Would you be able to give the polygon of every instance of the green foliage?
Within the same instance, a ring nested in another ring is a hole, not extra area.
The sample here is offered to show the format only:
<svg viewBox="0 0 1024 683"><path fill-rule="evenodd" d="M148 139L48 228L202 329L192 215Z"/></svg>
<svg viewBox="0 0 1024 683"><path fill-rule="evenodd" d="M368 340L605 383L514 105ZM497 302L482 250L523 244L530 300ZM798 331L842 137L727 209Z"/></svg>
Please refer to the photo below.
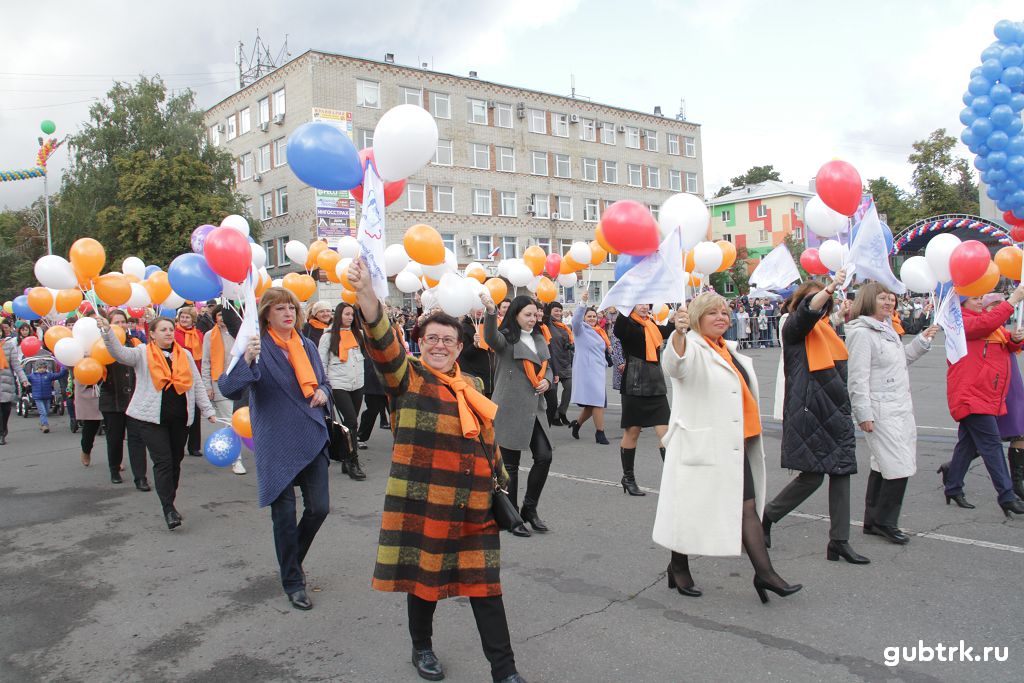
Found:
<svg viewBox="0 0 1024 683"><path fill-rule="evenodd" d="M918 219L918 211L914 197L884 177L868 180L867 186L868 190L873 196L878 213L886 216L886 223L895 234L908 227Z"/></svg>
<svg viewBox="0 0 1024 683"><path fill-rule="evenodd" d="M735 287L735 296L740 296L749 293L749 268L747 262L749 257L746 247L738 248L736 261L727 271L710 275L710 282L717 292L724 294L726 281L730 281Z"/></svg>
<svg viewBox="0 0 1024 683"><path fill-rule="evenodd" d="M730 179L730 185L720 188L715 196L720 197L732 191L733 189L770 180L780 181L781 177L772 165L765 165L752 167L743 174Z"/></svg>
<svg viewBox="0 0 1024 683"><path fill-rule="evenodd" d="M802 279L807 279L811 276L804 270L800 264L800 257L805 249L805 244L803 240L797 239L796 234L791 232L784 238L784 242L792 257L796 265Z"/></svg>
<svg viewBox="0 0 1024 683"><path fill-rule="evenodd" d="M946 129L941 128L932 132L927 139L913 143L914 152L907 159L915 168L911 181L915 190L919 217L948 213L960 213L977 214L979 210L978 190L969 165L966 159L954 157L952 153L957 141L955 137L946 134Z"/></svg>
<svg viewBox="0 0 1024 683"><path fill-rule="evenodd" d="M42 221L42 198L32 208L16 211L0 211L0 302L10 300L21 294L25 287L36 283L33 272L35 260L46 253L45 227Z"/></svg>

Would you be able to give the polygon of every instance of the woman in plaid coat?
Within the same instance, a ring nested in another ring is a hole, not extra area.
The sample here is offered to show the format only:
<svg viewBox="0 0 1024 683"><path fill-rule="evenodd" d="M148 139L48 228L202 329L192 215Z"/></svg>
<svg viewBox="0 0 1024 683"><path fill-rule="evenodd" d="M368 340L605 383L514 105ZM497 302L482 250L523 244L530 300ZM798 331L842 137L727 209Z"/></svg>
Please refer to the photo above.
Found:
<svg viewBox="0 0 1024 683"><path fill-rule="evenodd" d="M463 378L456 361L463 347L460 321L442 313L430 314L420 327L421 359L410 358L395 334L372 287L367 269L360 259L350 264L349 275L364 322L367 355L376 366L392 401L392 424L395 439L372 587L383 592L406 592L413 662L421 678L440 681L445 673L432 648L432 620L438 599L456 596L469 597L493 680L511 683L523 681L516 671L501 594L499 530L491 512L492 471L503 486L508 478L494 444L492 421L498 407L481 394L473 378Z"/></svg>

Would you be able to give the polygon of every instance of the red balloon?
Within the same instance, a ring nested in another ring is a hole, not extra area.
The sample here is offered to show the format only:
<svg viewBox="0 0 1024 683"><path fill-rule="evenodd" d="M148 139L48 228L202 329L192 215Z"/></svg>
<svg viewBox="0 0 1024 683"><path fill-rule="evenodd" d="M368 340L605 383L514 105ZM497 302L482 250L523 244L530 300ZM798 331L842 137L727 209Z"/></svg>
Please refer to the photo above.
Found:
<svg viewBox="0 0 1024 683"><path fill-rule="evenodd" d="M128 307L127 312L130 317L137 319L142 319L145 314L145 308L139 307Z"/></svg>
<svg viewBox="0 0 1024 683"><path fill-rule="evenodd" d="M204 255L209 266L218 275L228 281L238 283L244 281L251 267L252 253L250 245L246 237L239 231L229 227L218 227L208 233L204 245Z"/></svg>
<svg viewBox="0 0 1024 683"><path fill-rule="evenodd" d="M82 314L88 314L93 311L93 304L88 301L84 301L78 306L78 311Z"/></svg>
<svg viewBox="0 0 1024 683"><path fill-rule="evenodd" d="M601 218L601 229L606 240L616 251L633 256L646 256L656 251L659 246L659 231L657 222L643 204L632 200L620 200L607 207Z"/></svg>
<svg viewBox="0 0 1024 683"><path fill-rule="evenodd" d="M1024 226L1024 218L1018 218L1011 210L1003 213L1003 219L1008 225L1015 226ZM1021 241L1015 239L1017 241Z"/></svg>
<svg viewBox="0 0 1024 683"><path fill-rule="evenodd" d="M1016 242L1024 242L1024 226L1013 226L1010 231L1010 235L1012 240Z"/></svg>
<svg viewBox="0 0 1024 683"><path fill-rule="evenodd" d="M805 271L812 275L823 275L828 273L829 269L821 262L819 252L817 248L807 248L801 254L800 259L800 263Z"/></svg>
<svg viewBox="0 0 1024 683"><path fill-rule="evenodd" d="M819 169L815 182L816 191L826 205L845 216L852 216L856 211L862 198L863 188L861 177L855 168L847 162L839 160L833 160L825 164Z"/></svg>
<svg viewBox="0 0 1024 683"><path fill-rule="evenodd" d="M27 357L35 355L41 349L41 342L36 336L28 336L21 343L20 348L22 355Z"/></svg>
<svg viewBox="0 0 1024 683"><path fill-rule="evenodd" d="M407 181L403 180L384 182L385 206L388 206L398 200L404 191ZM359 156L361 163L364 170L368 159L375 162L372 146L359 151ZM348 191L357 202L362 203L363 199L363 189L361 183L360 185Z"/></svg>
<svg viewBox="0 0 1024 683"><path fill-rule="evenodd" d="M975 282L985 275L991 260L990 252L984 244L976 240L969 240L963 242L954 249L949 259L949 268L955 288L965 286Z"/></svg>
<svg viewBox="0 0 1024 683"><path fill-rule="evenodd" d="M558 253L550 253L545 260L545 270L552 279L556 279L560 273L562 258Z"/></svg>

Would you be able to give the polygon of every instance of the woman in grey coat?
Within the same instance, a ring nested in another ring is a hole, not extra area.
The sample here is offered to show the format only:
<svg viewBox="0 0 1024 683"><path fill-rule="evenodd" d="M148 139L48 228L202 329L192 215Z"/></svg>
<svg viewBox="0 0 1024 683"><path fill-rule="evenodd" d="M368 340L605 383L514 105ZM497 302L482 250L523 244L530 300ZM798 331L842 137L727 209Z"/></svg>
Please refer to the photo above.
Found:
<svg viewBox="0 0 1024 683"><path fill-rule="evenodd" d="M8 432L8 424L13 405L17 398L17 388L19 384L23 386L27 385L28 381L21 366L21 357L17 337L11 336L2 341L3 367L0 367L0 445L5 445Z"/></svg>
<svg viewBox="0 0 1024 683"><path fill-rule="evenodd" d="M493 399L499 408L494 424L495 442L500 447L505 466L510 476L508 487L510 499L516 505L519 467L522 450L530 449L534 462L529 474L521 512L522 517L538 533L548 532L548 527L538 516L536 508L550 468L553 450L547 425L544 394L552 385L553 377L548 346L536 325L541 315L533 299L526 296L517 296L510 305L499 328L497 324L497 309L489 296L482 295L486 308L484 334L485 341L494 350L496 362ZM530 532L523 525L512 530L516 536L529 536Z"/></svg>

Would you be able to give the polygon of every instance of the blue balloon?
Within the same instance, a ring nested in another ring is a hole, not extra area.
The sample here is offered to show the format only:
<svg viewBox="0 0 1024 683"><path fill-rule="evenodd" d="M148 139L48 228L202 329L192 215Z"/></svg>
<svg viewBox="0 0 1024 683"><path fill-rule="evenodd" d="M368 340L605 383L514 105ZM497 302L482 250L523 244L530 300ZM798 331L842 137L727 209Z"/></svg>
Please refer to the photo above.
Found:
<svg viewBox="0 0 1024 683"><path fill-rule="evenodd" d="M1002 151L992 151L986 155L991 169L999 169L1004 168L1008 160L1006 153Z"/></svg>
<svg viewBox="0 0 1024 683"><path fill-rule="evenodd" d="M989 119L996 129L1005 129L1015 117L1013 110L1008 104L1000 104L995 106L989 114Z"/></svg>
<svg viewBox="0 0 1024 683"><path fill-rule="evenodd" d="M1017 66L1012 66L1006 68L1002 73L1000 77L1000 81L1009 87L1014 90L1019 90L1022 84L1024 84L1024 68Z"/></svg>
<svg viewBox="0 0 1024 683"><path fill-rule="evenodd" d="M995 105L987 94L975 97L971 105L971 109L980 117L989 115Z"/></svg>
<svg viewBox="0 0 1024 683"><path fill-rule="evenodd" d="M979 117L971 124L970 129L977 139L984 140L990 136L994 130L994 127L991 121L986 117Z"/></svg>
<svg viewBox="0 0 1024 683"><path fill-rule="evenodd" d="M1000 183L1008 179L1008 174L1006 169L991 169L984 174L986 178L982 181L990 185Z"/></svg>
<svg viewBox="0 0 1024 683"><path fill-rule="evenodd" d="M1024 156L1020 155L1013 155L1008 158L1005 169L1008 174L1017 175L1024 172Z"/></svg>
<svg viewBox="0 0 1024 683"><path fill-rule="evenodd" d="M977 114L970 107L966 107L961 110L959 117L960 122L966 126L970 126L973 121L977 118Z"/></svg>
<svg viewBox="0 0 1024 683"><path fill-rule="evenodd" d="M994 201L998 201L1003 197L1003 193L999 190L997 186L989 185L986 189L986 196Z"/></svg>
<svg viewBox="0 0 1024 683"><path fill-rule="evenodd" d="M175 258L168 267L168 278L173 291L189 301L204 301L221 295L222 287L221 279L209 266L206 261L201 255L193 253L185 253Z"/></svg>
<svg viewBox="0 0 1024 683"><path fill-rule="evenodd" d="M1003 19L996 23L993 30L994 34L1000 41L1008 42L1014 42L1018 40L1018 33L1016 23L1007 19Z"/></svg>
<svg viewBox="0 0 1024 683"><path fill-rule="evenodd" d="M27 302L27 295L22 294L12 300L12 306L14 314L19 318L32 321L38 320L42 317L30 309Z"/></svg>
<svg viewBox="0 0 1024 683"><path fill-rule="evenodd" d="M1007 154L1012 155L1024 155L1024 135L1017 134L1011 137L1009 144L1006 150Z"/></svg>
<svg viewBox="0 0 1024 683"><path fill-rule="evenodd" d="M1008 103L1015 113L1024 110L1024 93L1018 93L1020 92L1012 94L1010 100Z"/></svg>
<svg viewBox="0 0 1024 683"><path fill-rule="evenodd" d="M147 279L153 274L161 271L161 267L154 265L147 265L144 274L145 278L143 279Z"/></svg>
<svg viewBox="0 0 1024 683"><path fill-rule="evenodd" d="M1005 149L1009 143L1009 136L1003 131L997 130L988 137L987 144L990 149L1000 151Z"/></svg>
<svg viewBox="0 0 1024 683"><path fill-rule="evenodd" d="M363 172L358 153L352 141L336 127L322 122L308 122L298 127L289 137L287 145L287 157L290 168L299 179L313 187L326 190L349 190L360 185L363 180Z"/></svg>
<svg viewBox="0 0 1024 683"><path fill-rule="evenodd" d="M964 91L966 92L962 96L962 102L968 107L972 106L973 102L975 98L974 94L968 91Z"/></svg>
<svg viewBox="0 0 1024 683"><path fill-rule="evenodd" d="M966 127L961 134L961 141L967 146L973 149L978 144L979 138L973 131L971 127Z"/></svg>
<svg viewBox="0 0 1024 683"><path fill-rule="evenodd" d="M1022 121L1020 117L1014 117L1004 129L1007 134L1012 137L1018 135L1024 127L1024 121Z"/></svg>
<svg viewBox="0 0 1024 683"><path fill-rule="evenodd" d="M972 151L976 154L983 156L987 156L991 150L986 144L982 143L977 145Z"/></svg>
<svg viewBox="0 0 1024 683"><path fill-rule="evenodd" d="M237 460L241 452L241 441L239 437L231 427L225 427L211 434L206 440L204 446L204 455L211 464L218 467L227 467Z"/></svg>
<svg viewBox="0 0 1024 683"><path fill-rule="evenodd" d="M1018 45L1010 45L1003 50L999 58L1002 66L1007 67L1020 66L1024 61L1024 51Z"/></svg>
<svg viewBox="0 0 1024 683"><path fill-rule="evenodd" d="M982 172L989 170L990 167L988 163L987 158L983 157L978 157L976 156L974 160L974 165L976 169Z"/></svg>
<svg viewBox="0 0 1024 683"><path fill-rule="evenodd" d="M968 91L974 95L979 96L988 94L993 86L992 82L980 75L978 75L971 78L968 87Z"/></svg>
<svg viewBox="0 0 1024 683"><path fill-rule="evenodd" d="M1004 68L1000 61L996 58L984 60L980 68L980 75L982 76L990 81L995 81L999 79L1002 74Z"/></svg>
<svg viewBox="0 0 1024 683"><path fill-rule="evenodd" d="M156 310L158 315L169 318L173 320L176 316L177 310L172 308L160 305Z"/></svg>
<svg viewBox="0 0 1024 683"><path fill-rule="evenodd" d="M645 257L633 256L626 254L620 254L616 256L614 276L617 281Z"/></svg>
<svg viewBox="0 0 1024 683"><path fill-rule="evenodd" d="M989 96L994 104L1004 104L1009 102L1013 93L1008 86L1001 83L997 83L992 86L989 92Z"/></svg>

